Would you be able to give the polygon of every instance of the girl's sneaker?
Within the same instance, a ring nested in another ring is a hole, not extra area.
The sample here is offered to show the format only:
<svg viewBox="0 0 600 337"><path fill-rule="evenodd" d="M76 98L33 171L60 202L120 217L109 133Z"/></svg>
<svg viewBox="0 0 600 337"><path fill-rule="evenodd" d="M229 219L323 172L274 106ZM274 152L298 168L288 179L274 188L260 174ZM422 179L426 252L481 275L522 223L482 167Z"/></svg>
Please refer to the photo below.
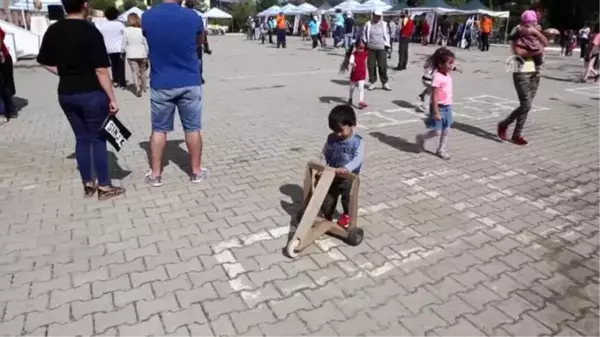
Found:
<svg viewBox="0 0 600 337"><path fill-rule="evenodd" d="M338 218L337 223L338 225L344 228L348 227L349 224L351 219L349 215L345 214L343 214Z"/></svg>
<svg viewBox="0 0 600 337"><path fill-rule="evenodd" d="M201 172L198 174L195 173L191 174L190 179L192 183L201 183L208 175L208 170L204 168L201 168Z"/></svg>
<svg viewBox="0 0 600 337"><path fill-rule="evenodd" d="M363 109L367 107L368 105L364 102L359 102L359 106L358 104L359 109Z"/></svg>
<svg viewBox="0 0 600 337"><path fill-rule="evenodd" d="M445 151L441 150L436 152L436 156L437 156L445 160L449 160L450 159L450 155Z"/></svg>
<svg viewBox="0 0 600 337"><path fill-rule="evenodd" d="M154 187L158 187L162 186L161 176L155 177L153 177L152 172L152 170L149 170L146 174L144 180L145 183Z"/></svg>

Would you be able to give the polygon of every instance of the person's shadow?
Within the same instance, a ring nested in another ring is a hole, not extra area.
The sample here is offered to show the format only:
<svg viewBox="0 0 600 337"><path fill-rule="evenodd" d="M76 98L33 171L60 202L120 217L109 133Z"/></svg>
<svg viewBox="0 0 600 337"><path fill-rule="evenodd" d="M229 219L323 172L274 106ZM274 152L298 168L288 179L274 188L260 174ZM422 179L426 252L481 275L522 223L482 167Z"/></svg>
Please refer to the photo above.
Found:
<svg viewBox="0 0 600 337"><path fill-rule="evenodd" d="M108 150L108 158L109 174L112 179L122 180L123 179L130 175L132 171L125 170L118 164L118 159L114 152ZM66 157L68 159L76 159L76 153L73 153Z"/></svg>
<svg viewBox="0 0 600 337"><path fill-rule="evenodd" d="M348 103L347 99L344 99L340 97L332 96L322 96L318 98L322 103L326 104L337 103L342 104L346 104Z"/></svg>
<svg viewBox="0 0 600 337"><path fill-rule="evenodd" d="M417 144L408 141L408 140L398 137L392 136L379 132L371 132L370 135L378 140L383 143L398 150L409 153L419 153L419 149Z"/></svg>
<svg viewBox="0 0 600 337"><path fill-rule="evenodd" d="M168 140L165 147L163 154L161 166L163 168L168 166L169 162L172 162L179 167L182 171L187 173L191 172L191 168L189 164L189 153L179 146L185 141L183 140ZM151 154L149 141L139 142L139 146L146 152L147 156L148 163L151 168Z"/></svg>
<svg viewBox="0 0 600 337"><path fill-rule="evenodd" d="M502 142L496 134L489 132L478 127L462 123L455 121L453 121L451 128L485 139L486 139L500 143Z"/></svg>
<svg viewBox="0 0 600 337"><path fill-rule="evenodd" d="M346 86L350 85L350 81L348 80L332 79L331 78L331 82L336 84Z"/></svg>

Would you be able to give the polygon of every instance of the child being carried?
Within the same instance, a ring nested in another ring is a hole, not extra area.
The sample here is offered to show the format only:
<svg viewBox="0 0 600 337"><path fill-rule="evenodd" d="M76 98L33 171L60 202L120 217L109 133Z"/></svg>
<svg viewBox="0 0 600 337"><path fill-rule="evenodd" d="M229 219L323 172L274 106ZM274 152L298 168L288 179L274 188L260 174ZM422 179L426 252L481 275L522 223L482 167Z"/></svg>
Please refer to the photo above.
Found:
<svg viewBox="0 0 600 337"><path fill-rule="evenodd" d="M525 10L521 16L521 25L510 39L514 41L516 53L527 53L531 55L536 68L539 68L543 63L543 57L545 45L542 41L546 40L541 30L541 26L538 24L538 20L536 12L532 10Z"/></svg>

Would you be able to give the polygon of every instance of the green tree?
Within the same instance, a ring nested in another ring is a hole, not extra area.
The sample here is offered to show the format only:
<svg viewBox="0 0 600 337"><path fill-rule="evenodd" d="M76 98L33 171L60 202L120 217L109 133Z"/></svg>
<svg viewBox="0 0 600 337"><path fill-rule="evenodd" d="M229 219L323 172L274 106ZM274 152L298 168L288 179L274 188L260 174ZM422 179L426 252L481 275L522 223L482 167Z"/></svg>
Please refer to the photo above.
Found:
<svg viewBox="0 0 600 337"><path fill-rule="evenodd" d="M256 3L256 10L259 12L264 10L275 5L279 5L279 0L257 0Z"/></svg>
<svg viewBox="0 0 600 337"><path fill-rule="evenodd" d="M123 2L123 11L126 11L134 7L136 7L137 3L135 0L127 0Z"/></svg>
<svg viewBox="0 0 600 337"><path fill-rule="evenodd" d="M115 0L91 0L90 3L90 4L93 9L102 11L110 7L115 6Z"/></svg>
<svg viewBox="0 0 600 337"><path fill-rule="evenodd" d="M235 4L232 7L232 12L234 31L243 29L245 27L248 16L252 16L256 14L256 6L252 0L246 0Z"/></svg>

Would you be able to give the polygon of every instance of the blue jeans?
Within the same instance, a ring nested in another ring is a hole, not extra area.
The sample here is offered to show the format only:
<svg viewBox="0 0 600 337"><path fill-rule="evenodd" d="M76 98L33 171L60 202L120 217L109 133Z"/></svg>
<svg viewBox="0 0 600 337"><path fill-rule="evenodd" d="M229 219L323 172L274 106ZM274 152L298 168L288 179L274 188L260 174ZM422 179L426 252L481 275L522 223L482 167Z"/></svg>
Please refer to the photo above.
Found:
<svg viewBox="0 0 600 337"><path fill-rule="evenodd" d="M442 120L435 120L433 117L434 110L432 105L430 108L429 115L425 122L428 129L444 130L450 128L453 122L452 110L451 105L445 105L439 104L438 109L441 119Z"/></svg>
<svg viewBox="0 0 600 337"><path fill-rule="evenodd" d="M65 114L73 130L76 140L76 146L75 151L78 167L83 183L93 182L92 163L93 163L99 186L106 186L111 184L108 168L108 153L105 135L99 130L102 124L108 115L109 110L108 105L109 101L107 96L103 91L92 92L75 94L60 94L58 97L59 103Z"/></svg>
<svg viewBox="0 0 600 337"><path fill-rule="evenodd" d="M197 132L201 131L202 104L202 86L191 86L182 88L168 89L151 89L151 120L153 132L169 132L173 130L174 126L175 107L178 109L182 125L185 132Z"/></svg>

